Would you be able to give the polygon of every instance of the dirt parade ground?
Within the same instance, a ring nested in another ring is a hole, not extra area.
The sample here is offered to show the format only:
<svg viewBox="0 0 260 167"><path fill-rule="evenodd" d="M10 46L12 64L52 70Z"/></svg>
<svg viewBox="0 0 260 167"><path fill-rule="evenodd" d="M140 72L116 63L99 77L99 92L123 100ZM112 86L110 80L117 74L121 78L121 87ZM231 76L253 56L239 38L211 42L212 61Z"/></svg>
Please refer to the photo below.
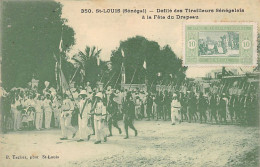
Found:
<svg viewBox="0 0 260 167"><path fill-rule="evenodd" d="M197 167L226 166L231 167L258 166L259 132L257 127L245 127L234 125L218 125L214 124L184 123L173 126L167 121L146 121L136 121L135 125L138 130L138 136L134 138L134 132L130 129L130 139L124 139L124 132L120 135L115 127L113 130L113 136L108 138L106 143L94 145L94 136L88 141L80 142L76 142L77 136L73 139L64 141L60 141L60 130L56 129L37 131L29 131L10 132L1 136L1 159L5 161L0 162L0 167L6 167L12 161L12 167L16 166L20 167L41 166L60 166L64 167L105 166L192 166ZM119 124L123 130L123 124L121 120Z"/></svg>

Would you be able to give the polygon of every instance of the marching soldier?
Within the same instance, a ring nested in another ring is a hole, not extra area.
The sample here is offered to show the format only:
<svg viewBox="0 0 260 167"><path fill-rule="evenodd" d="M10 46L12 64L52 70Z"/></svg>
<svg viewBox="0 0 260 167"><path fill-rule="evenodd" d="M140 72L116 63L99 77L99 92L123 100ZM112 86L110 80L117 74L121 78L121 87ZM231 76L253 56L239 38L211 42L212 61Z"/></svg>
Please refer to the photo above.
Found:
<svg viewBox="0 0 260 167"><path fill-rule="evenodd" d="M94 107L94 120L95 132L96 142L93 144L100 144L101 142L101 138L103 138L105 143L107 141L107 137L104 131L104 118L106 115L106 108L102 101L102 98L103 96L101 92L98 92L96 95L96 103Z"/></svg>
<svg viewBox="0 0 260 167"><path fill-rule="evenodd" d="M67 94L64 94L64 98L62 105L62 111L60 120L60 124L62 133L62 138L59 139L63 140L67 140L68 138L68 130L72 131L73 135L72 136L73 139L75 136L77 131L71 124L72 113L74 109L73 103L72 102Z"/></svg>
<svg viewBox="0 0 260 167"><path fill-rule="evenodd" d="M111 94L110 101L107 107L108 116L107 121L108 119L109 136L108 137L112 136L112 125L118 129L120 135L122 132L120 127L119 129L118 122L118 117L119 111L117 102L115 100L114 94Z"/></svg>
<svg viewBox="0 0 260 167"><path fill-rule="evenodd" d="M91 105L91 99L89 98L87 98L87 94L86 90L82 90L79 95L81 99L79 102L79 113L80 111L78 118L79 134L79 138L81 138L77 141L82 143L84 136L87 136L87 140L89 140L91 135L91 131L87 125L88 125L88 119L90 116L90 111L92 106Z"/></svg>
<svg viewBox="0 0 260 167"><path fill-rule="evenodd" d="M202 123L202 117L204 117L205 123L207 122L207 118L206 114L207 106L208 105L205 97L204 97L202 92L200 92L198 100L198 108L200 115L200 123Z"/></svg>
<svg viewBox="0 0 260 167"><path fill-rule="evenodd" d="M137 134L138 134L136 129L133 124L135 116L135 105L131 96L131 93L129 92L126 97L126 100L123 105L123 110L124 116L123 121L124 119L124 123L126 135L127 136L123 139L127 139L129 138L128 131L128 127L129 127L135 131L135 136L137 136Z"/></svg>
<svg viewBox="0 0 260 167"><path fill-rule="evenodd" d="M222 119L224 119L224 122L227 123L226 116L227 101L228 101L226 97L225 96L224 92L221 98L220 99L218 107L219 106L220 121L222 122Z"/></svg>
<svg viewBox="0 0 260 167"><path fill-rule="evenodd" d="M209 106L211 114L211 121L213 116L213 118L214 118L216 123L218 123L217 114L217 98L215 94L212 94L209 101Z"/></svg>

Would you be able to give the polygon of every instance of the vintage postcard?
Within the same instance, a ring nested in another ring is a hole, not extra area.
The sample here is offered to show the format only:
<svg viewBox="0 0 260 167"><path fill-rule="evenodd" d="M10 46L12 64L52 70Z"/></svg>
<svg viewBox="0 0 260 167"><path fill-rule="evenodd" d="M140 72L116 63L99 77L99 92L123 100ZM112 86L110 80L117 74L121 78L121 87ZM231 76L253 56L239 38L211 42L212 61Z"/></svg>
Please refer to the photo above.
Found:
<svg viewBox="0 0 260 167"><path fill-rule="evenodd" d="M77 0L1 0L0 5L1 13L0 56L0 167L139 167L259 167L259 96L260 70L259 66L260 44L260 0L213 0L209 1L201 0L148 0Z"/></svg>

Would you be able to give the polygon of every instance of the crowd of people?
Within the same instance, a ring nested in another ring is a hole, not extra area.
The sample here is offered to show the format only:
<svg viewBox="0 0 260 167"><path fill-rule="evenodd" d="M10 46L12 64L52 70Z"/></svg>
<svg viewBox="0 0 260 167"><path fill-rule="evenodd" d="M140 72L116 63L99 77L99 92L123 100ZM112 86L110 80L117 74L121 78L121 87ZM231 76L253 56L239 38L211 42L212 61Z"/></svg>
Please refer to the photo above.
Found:
<svg viewBox="0 0 260 167"><path fill-rule="evenodd" d="M234 123L241 124L255 124L258 120L258 96L257 92L249 91L237 95L222 91L214 92L210 91L206 93L190 87L182 85L181 87L170 90L162 89L151 91L141 90L137 88L131 90L125 89L113 89L110 85L105 88L91 87L88 82L85 87L72 88L63 93L59 93L53 88L46 87L41 91L33 89L14 88L3 96L4 103L4 126L7 131L28 130L38 130L54 128L61 128L62 135L61 140L68 140L69 130L73 139L78 131L78 142L90 139L92 135L95 135L95 143L98 144L102 141L106 142L108 137L112 136L112 127L116 128L121 135L122 131L118 124L119 119L124 121L125 139L129 138L128 128L131 128L137 137L138 132L134 125L134 120L144 120L149 121L156 120L171 121L172 125L186 121L187 122L213 123L220 124ZM185 91L182 90L185 86Z"/></svg>

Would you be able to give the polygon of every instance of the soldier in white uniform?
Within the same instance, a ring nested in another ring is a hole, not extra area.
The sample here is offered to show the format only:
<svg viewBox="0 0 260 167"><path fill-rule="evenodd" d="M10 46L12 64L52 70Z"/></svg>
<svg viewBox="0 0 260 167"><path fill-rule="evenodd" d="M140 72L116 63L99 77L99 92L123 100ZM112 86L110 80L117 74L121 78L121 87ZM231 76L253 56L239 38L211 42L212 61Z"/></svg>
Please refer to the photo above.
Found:
<svg viewBox="0 0 260 167"><path fill-rule="evenodd" d="M99 92L96 94L97 102L95 105L94 115L94 119L95 133L96 140L95 144L100 144L101 142L101 137L103 137L105 142L107 141L107 137L104 131L104 118L106 115L106 108L103 103L102 100L103 95L101 94L103 93Z"/></svg>
<svg viewBox="0 0 260 167"><path fill-rule="evenodd" d="M81 99L80 98L79 105L79 113L80 111L78 118L79 134L79 138L78 142L82 142L84 137L87 136L87 140L89 140L91 135L91 131L89 127L87 126L88 124L88 120L90 117L90 111L92 106L91 103L91 99L88 97L87 99L87 94L86 90L82 90L79 95Z"/></svg>
<svg viewBox="0 0 260 167"><path fill-rule="evenodd" d="M68 130L72 131L73 135L72 136L73 139L75 136L77 131L71 124L72 113L74 109L73 103L72 102L67 94L64 94L64 98L62 105L62 111L60 119L60 123L62 134L62 138L59 139L63 140L67 140L68 139L67 134L68 136Z"/></svg>
<svg viewBox="0 0 260 167"><path fill-rule="evenodd" d="M180 120L179 109L180 111L181 105L180 103L177 99L177 95L175 94L173 94L173 98L171 104L171 119L172 125L176 125L175 124L176 117L179 121Z"/></svg>

